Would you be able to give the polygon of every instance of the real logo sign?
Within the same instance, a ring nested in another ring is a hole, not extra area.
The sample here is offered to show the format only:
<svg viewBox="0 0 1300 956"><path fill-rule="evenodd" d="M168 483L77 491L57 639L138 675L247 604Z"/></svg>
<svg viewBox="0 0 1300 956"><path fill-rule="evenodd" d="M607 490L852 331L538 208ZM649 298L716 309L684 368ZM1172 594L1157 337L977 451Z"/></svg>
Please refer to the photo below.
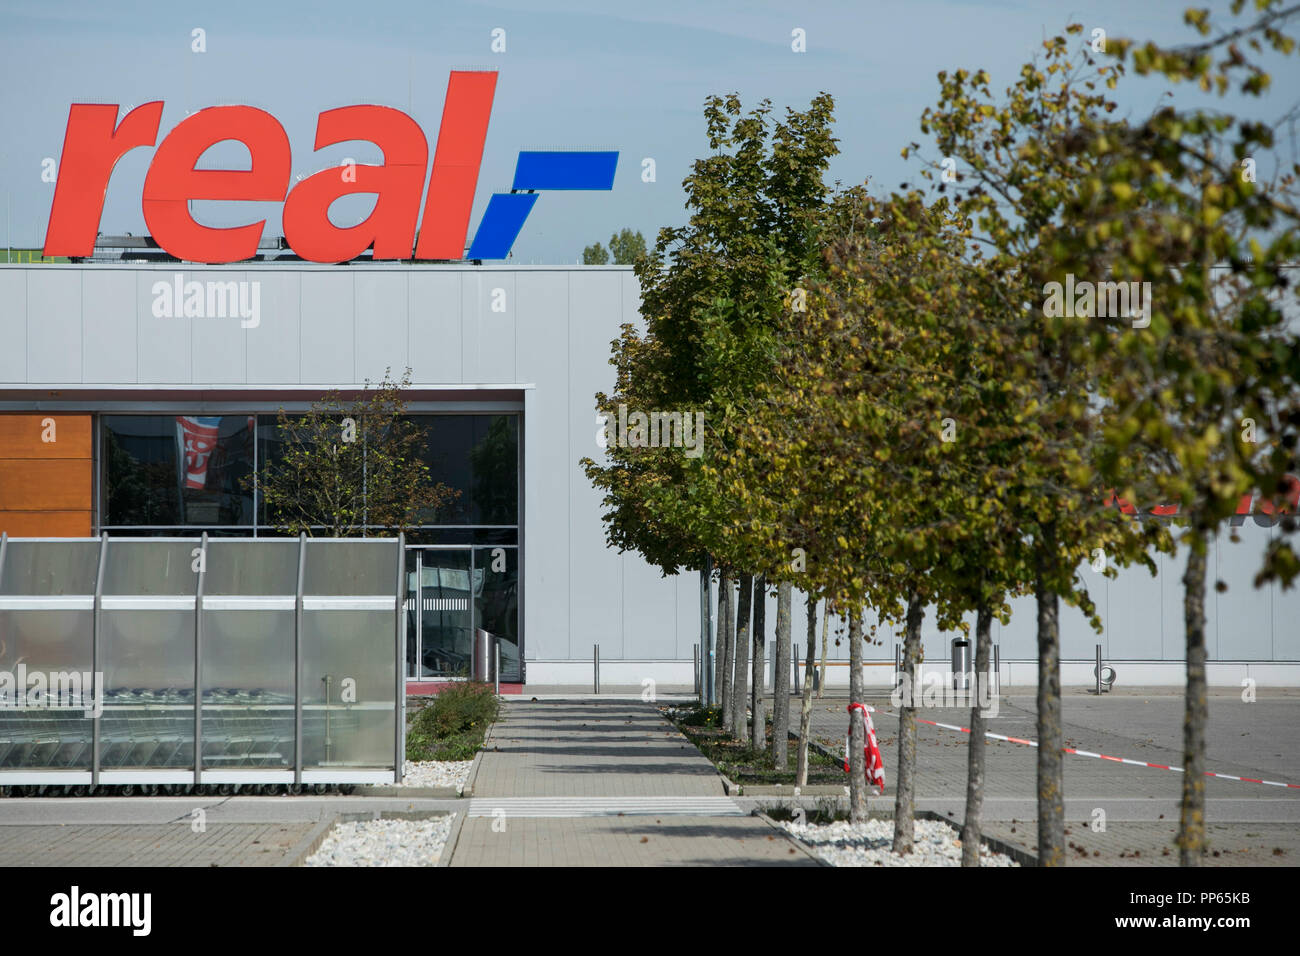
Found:
<svg viewBox="0 0 1300 956"><path fill-rule="evenodd" d="M375 259L457 260L465 257L465 242L497 79L495 72L453 71L450 76L435 153L425 190L428 146L422 129L408 114L385 106L361 105L328 110L319 114L314 149L357 140L375 143L383 152L384 164L333 167L311 175L289 190L292 158L286 131L271 113L251 106L219 106L203 109L181 121L158 145L144 182L141 206L150 235L162 249L184 262L229 263L254 257L266 219L231 228L202 226L189 214L191 200L284 202L282 226L288 246L304 260L326 263L347 262L371 248ZM86 257L92 254L110 178L116 163L131 149L156 144L164 103L159 100L141 105L118 120L118 105L78 104L71 105L44 249L46 256ZM542 190L611 190L618 152L524 151L519 156L511 192L492 195L467 257L504 259ZM372 214L359 225L343 228L332 224L327 213L333 201L355 192L377 196ZM248 169L197 169L197 162L211 146L230 139L245 144L252 160Z"/></svg>

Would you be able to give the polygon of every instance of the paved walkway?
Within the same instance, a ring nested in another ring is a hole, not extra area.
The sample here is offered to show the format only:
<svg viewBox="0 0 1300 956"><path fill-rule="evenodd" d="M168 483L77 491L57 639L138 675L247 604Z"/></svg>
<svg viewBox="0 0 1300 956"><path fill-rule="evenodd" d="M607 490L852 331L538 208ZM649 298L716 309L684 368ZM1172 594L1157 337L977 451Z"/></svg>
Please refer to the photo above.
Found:
<svg viewBox="0 0 1300 956"><path fill-rule="evenodd" d="M473 799L451 859L451 866L708 865L817 865L782 836L729 799L713 766L660 715L653 704L621 700L548 701L508 701L483 753L473 787Z"/></svg>
<svg viewBox="0 0 1300 956"><path fill-rule="evenodd" d="M0 866L110 867L123 866L175 867L180 866L272 866L282 862L314 828L312 823L272 823L212 824L196 834L187 821L161 824L78 825L46 826L0 825Z"/></svg>

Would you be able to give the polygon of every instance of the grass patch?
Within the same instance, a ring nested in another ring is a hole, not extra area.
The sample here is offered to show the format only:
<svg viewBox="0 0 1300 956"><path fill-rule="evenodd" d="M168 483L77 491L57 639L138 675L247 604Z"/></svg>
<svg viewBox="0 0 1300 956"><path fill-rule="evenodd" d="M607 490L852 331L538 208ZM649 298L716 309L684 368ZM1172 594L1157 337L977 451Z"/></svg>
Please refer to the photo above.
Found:
<svg viewBox="0 0 1300 956"><path fill-rule="evenodd" d="M771 752L772 726L770 720L766 721L767 750L757 750L751 747L747 735L744 741L735 739L722 728L722 716L719 708L696 708L676 712L672 719L677 728L733 783L757 785L794 784L798 742L792 738L789 743L788 770L779 772L774 765ZM808 755L808 784L843 784L846 779L841 762L827 757L810 748Z"/></svg>
<svg viewBox="0 0 1300 956"><path fill-rule="evenodd" d="M472 759L482 745L487 730L497 718L501 706L491 684L480 682L464 682L445 687L415 718L406 738L406 759L416 761L460 761Z"/></svg>

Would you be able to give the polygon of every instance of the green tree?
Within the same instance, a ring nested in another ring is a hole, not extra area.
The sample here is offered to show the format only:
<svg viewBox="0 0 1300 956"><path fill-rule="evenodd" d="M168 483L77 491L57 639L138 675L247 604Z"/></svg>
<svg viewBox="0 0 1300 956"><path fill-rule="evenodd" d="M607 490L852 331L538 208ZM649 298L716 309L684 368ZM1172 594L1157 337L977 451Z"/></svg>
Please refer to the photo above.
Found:
<svg viewBox="0 0 1300 956"><path fill-rule="evenodd" d="M633 265L638 258L645 255L647 251L646 241L639 231L634 232L628 228L624 228L618 234L610 236L609 249L612 255L614 264L623 265Z"/></svg>
<svg viewBox="0 0 1300 956"><path fill-rule="evenodd" d="M1102 471L1109 479L1132 472L1135 459L1149 464L1126 489L1125 497L1175 506L1188 561L1183 577L1187 672L1185 708L1183 797L1178 841L1182 866L1199 865L1205 850L1205 747L1207 731L1205 605L1208 547L1244 495L1260 490L1270 511L1286 510L1300 421L1300 345L1282 310L1294 294L1282 270L1300 253L1294 171L1268 179L1258 174L1275 140L1271 125L1204 108L1178 109L1168 104L1137 125L1099 120L1081 128L1077 149L1096 158L1100 174L1066 208L1075 234L1057 249L1061 259L1083 246L1109 249L1115 272L1150 287L1151 310L1145 321L1123 329L1100 350L1115 405L1124 412L1111 417L1105 434L1112 452ZM1242 47L1259 54L1267 46L1284 56L1295 52L1295 39L1281 30L1300 10L1261 0L1250 20L1204 41L1176 48L1112 40L1116 61L1131 62L1137 74L1163 76L1174 84L1194 83L1202 90L1258 97L1270 90L1270 75ZM1261 580L1276 576L1288 584L1300 570L1290 542L1279 534L1265 556ZM1203 37L1213 31L1209 11L1189 9L1183 19ZM1238 16L1246 5L1238 0L1230 8Z"/></svg>
<svg viewBox="0 0 1300 956"><path fill-rule="evenodd" d="M605 248L598 242L583 249L583 265L606 265L609 261L609 254Z"/></svg>
<svg viewBox="0 0 1300 956"><path fill-rule="evenodd" d="M399 382L391 381L391 370L386 371L383 382L346 403L336 389L329 392L302 416L290 416L281 408L276 422L282 451L263 466L257 489L267 507L268 519L285 533L315 535L322 529L331 536L365 535L370 526L406 532L461 493L433 481L421 453L427 439L425 431L406 414L407 403L402 390L410 387L410 368Z"/></svg>
<svg viewBox="0 0 1300 956"><path fill-rule="evenodd" d="M834 101L821 93L806 111L788 110L784 122L771 123L769 101L744 114L738 96L710 97L704 104L710 154L696 161L684 184L691 216L686 226L662 229L653 250L636 261L646 333L626 325L610 359L617 369L615 392L596 396L599 412L612 419L621 403L631 409L693 412L704 416L704 454L690 459L677 448L608 447L605 465L583 460L589 479L603 491L609 544L638 552L669 575L682 568L703 569L712 554L726 575L743 577L737 612L737 647L731 657L732 676L722 684L733 691L723 711L736 714L735 689L747 683L740 670L748 665L748 609L753 596L744 575L764 572L725 552L720 527L734 518L735 503L725 489L725 478L707 464L727 433L729 415L770 371L775 317L792 287L816 260L815 222L829 192L821 179L836 148L830 130Z"/></svg>

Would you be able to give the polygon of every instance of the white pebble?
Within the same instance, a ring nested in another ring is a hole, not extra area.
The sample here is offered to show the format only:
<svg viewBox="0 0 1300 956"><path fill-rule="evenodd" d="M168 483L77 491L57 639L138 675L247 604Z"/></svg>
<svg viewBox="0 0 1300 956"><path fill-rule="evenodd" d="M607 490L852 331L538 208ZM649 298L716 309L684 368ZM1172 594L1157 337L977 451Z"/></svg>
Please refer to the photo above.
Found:
<svg viewBox="0 0 1300 956"><path fill-rule="evenodd" d="M400 786L413 787L450 787L460 793L466 784L473 761L408 761L404 765L403 780Z"/></svg>
<svg viewBox="0 0 1300 956"><path fill-rule="evenodd" d="M318 850L304 862L305 866L321 867L336 866L360 867L371 866L435 866L438 861L449 834L454 814L424 820L381 820L339 823L328 834Z"/></svg>
<svg viewBox="0 0 1300 956"><path fill-rule="evenodd" d="M946 823L929 820L915 820L913 851L907 855L899 855L892 852L894 825L893 820L871 820L864 823L854 824L844 821L821 825L786 822L782 825L793 835L805 843L821 858L835 866L899 866L904 867L961 866L961 843L958 832ZM1007 855L993 852L986 847L981 850L979 865L993 867L1019 866Z"/></svg>

